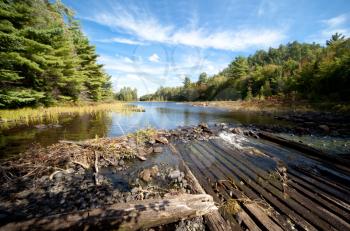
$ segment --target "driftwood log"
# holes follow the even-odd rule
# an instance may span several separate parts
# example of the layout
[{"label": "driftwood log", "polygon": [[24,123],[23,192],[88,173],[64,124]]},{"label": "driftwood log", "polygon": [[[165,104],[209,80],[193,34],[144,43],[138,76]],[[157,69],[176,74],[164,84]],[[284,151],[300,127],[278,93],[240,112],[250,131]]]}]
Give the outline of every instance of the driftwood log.
[{"label": "driftwood log", "polygon": [[[206,223],[211,231],[228,231],[232,230],[231,227],[221,215],[218,210],[215,210],[210,213],[209,213],[204,216]],[[179,157],[180,161],[180,166],[181,170],[185,173],[188,179],[188,180],[192,187],[196,192],[197,193],[206,194],[205,190],[202,187],[185,162],[184,161],[180,153],[178,153],[177,149],[171,144],[169,144],[171,151]]]},{"label": "driftwood log", "polygon": [[106,207],[65,214],[61,214],[40,218],[36,218],[24,221],[9,223],[0,227],[0,231],[17,230],[104,230],[108,229],[125,230],[136,230],[148,228],[171,223],[178,221],[182,219],[186,219],[204,215],[217,210],[212,197],[207,194],[180,194],[180,195],[168,197],[160,200],[152,199],[136,201],[125,203],[114,204]]}]

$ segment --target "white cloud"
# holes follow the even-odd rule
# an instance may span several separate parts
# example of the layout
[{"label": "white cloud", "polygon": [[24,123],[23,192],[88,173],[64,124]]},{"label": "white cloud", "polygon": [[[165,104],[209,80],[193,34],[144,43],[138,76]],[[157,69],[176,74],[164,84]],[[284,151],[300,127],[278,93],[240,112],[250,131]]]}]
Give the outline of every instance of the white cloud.
[{"label": "white cloud", "polygon": [[330,28],[334,28],[344,25],[347,20],[347,16],[344,14],[340,15],[339,15],[335,17],[325,20],[321,21],[325,24]]},{"label": "white cloud", "polygon": [[324,44],[326,40],[330,39],[331,36],[336,33],[340,33],[346,36],[350,36],[350,28],[349,23],[350,19],[349,15],[343,14],[327,19],[321,21],[323,28],[318,33],[311,36],[310,35],[310,40],[323,44]]},{"label": "white cloud", "polygon": [[157,54],[155,54],[155,53],[151,55],[148,59],[149,61],[154,62],[159,62],[160,58]]},{"label": "white cloud", "polygon": [[115,90],[118,90],[122,87],[127,86],[136,87],[139,91],[139,95],[142,95],[151,93],[161,86],[177,86],[181,85],[183,81],[182,76],[186,75],[193,76],[193,80],[197,80],[199,73],[206,72],[210,75],[216,73],[227,65],[227,63],[219,62],[221,63],[215,63],[204,58],[194,55],[186,55],[176,63],[164,62],[145,62],[138,58],[125,57],[120,55],[112,56],[105,56],[103,55],[98,58],[99,63],[104,64],[104,67],[112,77],[113,85]]},{"label": "white cloud", "polygon": [[114,37],[114,38],[105,39],[97,40],[95,41],[106,43],[111,43],[113,42],[126,44],[131,45],[145,45],[145,43],[143,42],[133,40],[125,38]]},{"label": "white cloud", "polygon": [[119,8],[117,13],[99,13],[88,19],[100,24],[108,26],[115,30],[124,32],[137,38],[142,41],[146,41],[155,42],[178,45],[178,44],[183,45],[202,48],[212,48],[224,50],[241,51],[254,47],[265,48],[279,44],[285,37],[284,31],[277,29],[255,28],[245,28],[234,30],[223,30],[221,29],[211,30],[207,28],[199,27],[195,27],[192,23],[190,27],[184,28],[176,28],[172,25],[163,25],[155,18],[151,15],[145,14],[141,12],[134,12],[132,13],[122,8]]}]

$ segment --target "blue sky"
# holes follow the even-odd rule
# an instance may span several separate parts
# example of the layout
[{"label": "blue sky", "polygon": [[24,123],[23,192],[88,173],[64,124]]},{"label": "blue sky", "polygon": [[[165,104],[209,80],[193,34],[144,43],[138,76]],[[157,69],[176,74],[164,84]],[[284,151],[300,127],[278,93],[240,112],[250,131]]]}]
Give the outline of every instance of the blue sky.
[{"label": "blue sky", "polygon": [[109,0],[63,0],[64,3],[75,11],[77,17],[81,22],[83,30],[97,50],[100,62],[112,77],[113,88],[117,90],[124,86],[137,87],[139,95],[153,93],[159,86],[177,86],[181,84],[186,74],[195,82],[198,78],[199,73],[206,72],[210,75],[217,73],[229,64],[235,56],[252,54],[258,49],[266,49],[295,40],[303,42],[317,42],[323,44],[334,32],[340,32],[349,37],[350,32],[350,0],[214,0],[210,1],[200,0],[144,0],[129,0],[125,1]]}]

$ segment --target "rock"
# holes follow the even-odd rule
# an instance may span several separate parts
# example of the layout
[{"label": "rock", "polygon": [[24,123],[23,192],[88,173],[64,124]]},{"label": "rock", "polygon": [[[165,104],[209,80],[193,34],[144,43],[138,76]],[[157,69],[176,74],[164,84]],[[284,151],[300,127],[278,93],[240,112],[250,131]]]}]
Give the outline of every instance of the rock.
[{"label": "rock", "polygon": [[53,179],[58,180],[62,179],[64,176],[65,175],[61,172],[56,173],[53,177]]},{"label": "rock", "polygon": [[146,182],[150,182],[152,179],[151,173],[152,173],[150,169],[145,169],[141,171],[139,175],[139,176],[142,180]]},{"label": "rock", "polygon": [[168,138],[162,137],[158,137],[160,138],[156,138],[155,140],[160,143],[164,144],[168,144],[169,143],[167,139]]},{"label": "rock", "polygon": [[159,169],[157,165],[152,166],[151,168],[145,169],[140,172],[139,176],[143,181],[148,182],[152,180],[152,177],[156,176],[159,172]]},{"label": "rock", "polygon": [[145,156],[146,154],[146,150],[142,147],[138,147],[137,150],[138,155],[141,156]]},{"label": "rock", "polygon": [[180,177],[181,176],[181,172],[178,170],[175,170],[171,171],[168,175],[168,177],[172,179],[176,179]]},{"label": "rock", "polygon": [[156,165],[152,167],[151,170],[151,174],[152,176],[156,176],[159,172],[159,169],[157,165]]},{"label": "rock", "polygon": [[132,187],[131,193],[133,194],[137,194],[139,192],[139,188],[138,187],[134,187],[133,189]]},{"label": "rock", "polygon": [[147,158],[143,156],[139,155],[135,156],[140,160],[143,161],[147,160]]},{"label": "rock", "polygon": [[330,130],[330,128],[326,125],[319,125],[319,128],[325,132],[329,132]]},{"label": "rock", "polygon": [[200,122],[199,127],[203,129],[208,129],[209,128],[207,124],[205,123],[201,123]]},{"label": "rock", "polygon": [[38,129],[45,129],[48,127],[44,124],[41,124],[33,126]]},{"label": "rock", "polygon": [[146,149],[145,148],[146,154],[150,154],[153,153],[154,149],[153,151],[153,147],[150,147]]},{"label": "rock", "polygon": [[76,171],[72,168],[70,168],[65,171],[67,174],[71,174],[75,172]]},{"label": "rock", "polygon": [[243,130],[241,128],[237,127],[233,128],[232,128],[229,130],[233,133],[238,134],[243,134]]},{"label": "rock", "polygon": [[123,160],[121,160],[117,163],[121,166],[123,166],[125,164]]},{"label": "rock", "polygon": [[161,153],[163,150],[163,148],[158,146],[159,147],[154,147],[153,150],[154,153]]}]

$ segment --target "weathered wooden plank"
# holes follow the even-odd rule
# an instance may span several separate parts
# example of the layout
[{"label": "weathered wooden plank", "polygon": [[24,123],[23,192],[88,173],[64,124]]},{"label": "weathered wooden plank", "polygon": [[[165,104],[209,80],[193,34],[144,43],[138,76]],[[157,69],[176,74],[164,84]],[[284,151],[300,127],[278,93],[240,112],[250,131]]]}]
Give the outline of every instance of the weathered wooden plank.
[{"label": "weathered wooden plank", "polygon": [[[316,173],[308,171],[308,170],[298,166],[294,166],[296,167],[294,169],[300,173],[306,175],[311,178],[315,179],[315,180],[325,184],[330,187],[340,191],[346,194],[350,191],[350,186],[349,188],[350,182],[350,181],[349,181],[345,179],[338,179],[341,177],[337,177],[333,175],[326,177],[327,175],[316,174]],[[317,168],[320,168],[318,165]]]},{"label": "weathered wooden plank", "polygon": [[[205,218],[207,224],[212,231],[218,231],[222,230],[225,231],[225,230],[229,231],[232,229],[231,228],[222,217],[217,210],[211,213],[206,215]],[[176,148],[171,144],[170,143],[170,148],[172,152],[176,154],[179,158],[182,167],[186,174],[186,175],[192,183],[192,187],[199,193],[205,193],[204,189],[201,186],[196,178],[183,160],[181,154],[177,152]],[[236,230],[239,230],[237,226]]]},{"label": "weathered wooden plank", "polygon": [[[200,174],[205,174],[210,177],[210,182],[208,182],[208,185],[211,181],[213,183],[217,182],[220,178],[216,178],[216,176],[212,174],[210,169],[208,169],[204,172],[203,170],[206,168],[203,164],[201,160],[197,159],[196,155],[195,155],[192,150],[190,157],[197,167],[201,172]],[[261,231],[261,230],[249,216],[244,210],[240,209],[240,212],[236,214],[236,215],[240,221],[241,219],[244,223],[250,230]],[[215,193],[212,189],[211,191],[214,193]],[[224,179],[226,178],[222,178],[220,179]]]},{"label": "weathered wooden plank", "polygon": [[304,153],[310,154],[309,156],[310,158],[310,155],[317,158],[337,166],[337,167],[343,171],[347,172],[349,175],[350,171],[349,167],[350,165],[350,161],[346,159],[342,158],[338,156],[330,155],[326,153],[306,145],[296,142],[279,137],[276,136],[270,133],[264,132],[259,132],[258,135],[261,138],[280,144],[286,147],[292,148],[301,152]]},{"label": "weathered wooden plank", "polygon": [[99,208],[72,213],[55,215],[47,217],[31,219],[26,221],[10,223],[0,227],[0,230],[70,230],[74,229],[85,230],[103,230],[110,228],[121,230],[136,230],[153,227],[178,221],[182,219],[195,217],[204,215],[217,210],[211,195],[205,194],[182,194],[170,197],[159,200],[153,199],[138,201],[133,201],[126,203],[121,203],[108,206],[103,208]]},{"label": "weathered wooden plank", "polygon": [[303,177],[301,176],[297,176],[290,172],[289,177],[295,182],[296,182],[305,188],[307,188],[317,193],[322,197],[336,204],[342,208],[350,212],[350,205],[341,199],[341,197],[339,197],[335,196],[332,192],[327,191],[327,189],[321,188],[323,187],[319,185],[315,185],[308,181],[305,181]]},{"label": "weathered wooden plank", "polygon": [[[315,200],[316,205],[322,205],[322,206],[327,208],[344,219],[346,220],[350,220],[350,213],[349,213],[343,208],[336,206],[333,202],[331,203],[327,200],[324,199],[319,196],[318,197],[318,193],[304,187],[300,187],[299,185],[294,183],[294,182],[289,180],[288,185],[293,187],[294,188],[299,191],[298,192],[297,194],[299,198],[300,197],[300,193],[305,194],[310,199]],[[281,187],[277,187],[282,185],[274,181],[270,180],[269,179],[269,175],[265,172],[267,171],[261,171],[261,169],[255,165],[253,165],[247,161],[248,160],[244,161],[245,160],[244,155],[240,155],[236,152],[234,153],[236,154],[231,156],[235,157],[237,153],[237,156],[236,160],[246,165],[246,166],[257,174],[262,178],[279,189],[281,190]],[[290,192],[290,193],[293,198],[294,195],[294,191]],[[234,149],[233,152],[235,151]]]},{"label": "weathered wooden plank", "polygon": [[337,190],[336,189],[318,181],[315,179],[311,177],[294,170],[295,169],[290,168],[288,171],[292,179],[296,179],[294,178],[297,177],[306,183],[311,184],[317,187],[323,191],[349,204],[350,202],[350,194]]},{"label": "weathered wooden plank", "polygon": [[[287,197],[280,191],[270,185],[270,184],[259,181],[255,181],[256,177],[250,170],[246,168],[242,168],[242,166],[237,164],[233,161],[229,163],[234,165],[236,169],[235,170],[242,178],[256,189],[256,186],[261,187],[274,195],[278,198],[296,211],[311,223],[312,223],[316,226],[318,226],[323,229],[328,229],[332,228],[333,222],[329,221],[332,219],[328,216],[325,216],[324,214],[310,206],[307,206],[304,198],[302,204],[294,198],[287,196]],[[217,156],[222,156],[220,157],[229,161],[228,155],[225,155],[221,152],[217,152]],[[224,146],[219,147],[217,146],[215,147],[219,149],[226,153],[230,151]],[[339,221],[339,226],[344,223]]]},{"label": "weathered wooden plank", "polygon": [[[252,179],[247,176],[240,170],[238,165],[227,160],[225,156],[218,151],[213,150],[214,154],[218,159],[222,166],[232,172],[232,174],[237,174],[237,176],[241,178],[242,183],[247,185],[261,194],[269,203],[274,205],[278,209],[283,211],[287,215],[295,222],[301,226],[309,230],[316,230],[316,228],[312,226],[309,222],[313,223],[316,227],[320,225],[328,228],[330,224],[328,224],[311,214],[309,210],[303,207],[298,205],[294,200],[289,199],[285,199],[282,193],[275,190],[270,191],[265,189],[254,181],[254,179]],[[242,184],[238,180],[237,186],[241,188]],[[307,221],[300,217],[302,216],[308,219]],[[294,212],[294,210],[298,212],[301,216]],[[283,204],[284,202],[288,207]],[[295,209],[293,210],[289,208]]]},{"label": "weathered wooden plank", "polygon": [[334,212],[339,216],[346,220],[350,220],[350,213],[345,210],[341,207],[336,205],[336,203],[332,203],[329,201],[321,197],[318,192],[311,191],[300,185],[295,182],[291,181],[289,181],[288,184],[290,185],[294,188],[300,191],[301,193],[306,194],[309,198],[313,198],[318,203],[326,207]]},{"label": "weathered wooden plank", "polygon": [[[262,199],[252,191],[244,185],[239,184],[235,183],[241,188],[245,188],[243,190],[248,193],[250,201],[248,201],[246,196],[240,191],[232,187],[232,185],[226,181],[221,181],[220,184],[225,186],[230,192],[235,198],[239,200],[246,201],[246,203],[250,203],[253,201],[257,201]],[[251,210],[251,205],[250,207],[246,207],[244,202],[243,204],[262,224],[264,226],[269,230],[280,230],[280,226],[272,225],[274,224],[270,219],[270,218],[266,216],[260,214],[264,214],[260,208],[258,214],[256,210]],[[286,220],[277,213],[271,214],[269,215],[274,221],[286,230],[292,230],[292,228],[289,223],[288,225]],[[214,171],[216,175],[221,175],[219,176],[223,179],[231,178],[228,176],[232,176],[232,173],[228,172],[225,168],[219,167],[214,163],[210,169]],[[204,149],[199,150],[201,154],[206,155],[204,159],[206,159],[210,153]],[[224,193],[229,194],[223,189]],[[255,206],[259,206],[256,203]]]},{"label": "weathered wooden plank", "polygon": [[[298,202],[302,205],[307,208],[315,214],[335,227],[341,230],[350,229],[350,224],[330,211],[328,211],[325,207],[313,202],[313,201],[299,193],[299,192],[295,190],[290,187],[285,187],[288,192],[288,196]],[[258,175],[251,167],[245,165],[241,158],[236,158],[233,152],[236,150],[232,150],[228,147],[224,146],[219,148],[224,151],[232,157],[236,161],[242,164],[239,168],[246,173],[250,178],[254,179],[258,179],[260,176],[263,180],[266,176]],[[273,185],[269,180],[267,184],[259,184],[264,185],[264,187],[272,192],[273,188],[269,184]],[[245,168],[241,168],[244,164]],[[206,145],[203,142],[202,145]]]},{"label": "weathered wooden plank", "polygon": [[[281,230],[280,226],[276,225],[268,216],[262,216],[263,212],[260,207],[257,203],[255,203],[256,209],[254,210],[251,209],[251,204],[249,207],[245,206],[248,202],[249,204],[255,199],[261,199],[257,195],[253,195],[253,200],[247,201],[247,197],[238,190],[236,190],[231,187],[231,192],[232,196],[235,196],[235,199],[246,201],[246,202],[242,204],[249,212],[253,214],[266,229],[271,230]],[[197,156],[196,163],[204,162],[210,158],[205,150],[198,150],[201,154],[192,149],[193,156]],[[223,169],[218,167],[215,163],[212,163],[210,167],[206,172],[210,172],[213,170],[215,171],[215,175],[219,176],[219,179],[227,179],[223,172]],[[278,224],[282,226],[287,230],[291,230],[291,227],[286,225],[286,221],[281,219],[280,217],[274,216],[271,213],[271,216]],[[225,191],[227,190],[223,190],[219,192],[222,193],[226,200],[232,197]],[[223,185],[227,185],[227,181],[221,181]],[[250,220],[252,221],[246,221],[248,225],[254,221]],[[207,155],[202,158],[198,155],[205,155],[205,152]],[[196,148],[200,148],[196,145],[192,146]],[[247,216],[243,216],[244,219],[247,219]],[[260,211],[259,213],[256,211]]]}]

